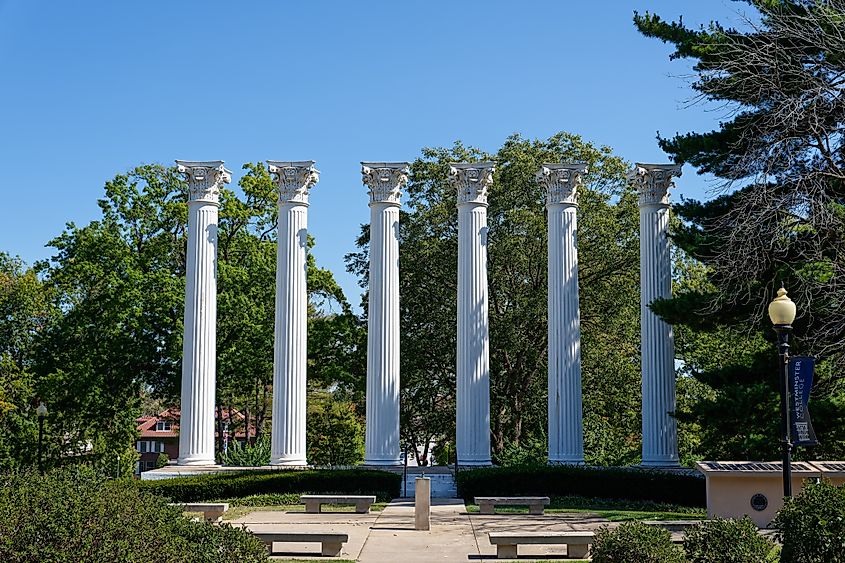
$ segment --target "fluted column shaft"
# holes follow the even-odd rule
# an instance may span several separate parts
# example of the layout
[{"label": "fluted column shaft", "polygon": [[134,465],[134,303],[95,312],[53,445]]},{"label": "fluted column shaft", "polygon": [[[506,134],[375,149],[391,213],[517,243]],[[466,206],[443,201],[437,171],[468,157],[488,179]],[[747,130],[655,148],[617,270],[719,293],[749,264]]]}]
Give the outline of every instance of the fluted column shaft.
[{"label": "fluted column shaft", "polygon": [[669,214],[668,191],[672,184],[672,176],[680,175],[680,167],[676,165],[652,165],[638,164],[634,174],[640,193],[641,333],[642,377],[642,466],[678,466],[677,420],[669,413],[674,413],[676,405],[673,328],[650,310],[649,306],[655,299],[671,297],[671,277],[672,267],[668,234]]},{"label": "fluted column shaft", "polygon": [[399,214],[401,189],[407,181],[408,163],[381,163],[363,162],[362,167],[363,182],[370,188],[370,217],[368,329],[366,404],[365,465],[400,465],[400,343],[399,276]]},{"label": "fluted column shaft", "polygon": [[216,279],[218,204],[220,186],[231,180],[221,161],[205,162],[177,161],[179,171],[186,176],[189,188],[186,266],[186,278],[180,420],[179,465],[215,465],[214,437],[216,368]]},{"label": "fluted column shaft", "polygon": [[308,189],[317,182],[318,174],[311,161],[297,162],[268,161],[269,169],[279,192],[277,242],[272,420],[271,465],[306,466],[307,315],[308,310],[306,250],[307,240]]},{"label": "fluted column shaft", "polygon": [[547,164],[541,170],[537,178],[545,188],[547,199],[548,235],[548,459],[550,463],[580,464],[584,462],[581,371],[579,292],[578,281],[578,262],[576,242],[577,226],[576,189],[587,166],[579,164]]},{"label": "fluted column shaft", "polygon": [[456,446],[459,465],[490,465],[490,379],[487,260],[487,189],[492,184],[493,163],[452,164],[450,177],[458,192],[458,262],[457,319],[457,377]]}]

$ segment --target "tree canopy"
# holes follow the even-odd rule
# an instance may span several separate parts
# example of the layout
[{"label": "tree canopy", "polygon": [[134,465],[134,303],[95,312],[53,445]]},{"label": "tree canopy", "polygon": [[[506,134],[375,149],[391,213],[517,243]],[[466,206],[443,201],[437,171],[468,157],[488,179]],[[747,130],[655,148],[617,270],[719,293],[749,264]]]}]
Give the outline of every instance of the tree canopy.
[{"label": "tree canopy", "polygon": [[[491,433],[495,459],[500,460],[515,448],[532,449],[545,457],[547,418],[547,294],[545,197],[534,178],[542,163],[570,160],[588,162],[589,170],[579,196],[579,227],[578,242],[581,296],[585,445],[588,463],[623,464],[638,460],[640,435],[638,216],[636,196],[626,182],[627,165],[608,148],[592,146],[576,135],[561,133],[545,140],[529,140],[516,135],[508,138],[500,150],[492,155],[457,143],[450,148],[425,149],[413,163],[400,218],[401,413],[403,438],[425,455],[428,442],[454,443],[457,261],[457,199],[446,177],[450,161],[494,160],[497,167],[488,201],[488,258],[491,382]],[[367,286],[368,232],[366,225],[358,242],[360,251],[347,256],[348,269],[358,275],[363,288]]]},{"label": "tree canopy", "polygon": [[[178,405],[181,371],[187,207],[187,187],[174,168],[151,165],[138,167],[106,183],[104,197],[99,201],[102,217],[82,227],[71,224],[50,243],[57,253],[31,270],[5,255],[0,255],[0,305],[6,314],[0,321],[4,337],[0,375],[0,424],[7,430],[0,439],[0,447],[10,453],[5,462],[32,459],[35,429],[33,412],[38,396],[48,404],[47,449],[49,459],[95,459],[112,473],[119,454],[124,461],[122,468],[131,471],[137,422],[143,397],[157,397]],[[277,209],[276,191],[264,166],[248,163],[240,183],[241,196],[230,189],[222,191],[218,236],[217,399],[224,412],[241,411],[258,438],[269,421],[272,381],[276,252],[275,229]],[[361,376],[359,345],[363,329],[329,270],[319,268],[309,253],[307,275],[312,382],[316,390],[340,383],[351,389]],[[233,432],[239,421],[229,420]]]},{"label": "tree canopy", "polygon": [[727,116],[717,129],[658,138],[661,147],[678,163],[689,163],[720,181],[721,194],[707,202],[687,201],[673,207],[680,220],[674,224],[674,240],[687,255],[704,266],[704,274],[669,301],[654,306],[663,317],[680,327],[679,349],[689,372],[714,391],[679,416],[702,424],[704,455],[725,458],[756,458],[777,456],[777,383],[773,332],[765,311],[782,281],[798,307],[794,351],[816,355],[821,361],[813,394],[814,423],[822,445],[814,455],[841,456],[845,448],[842,430],[845,417],[842,370],[845,365],[845,237],[845,166],[842,131],[845,124],[845,3],[841,0],[749,0],[758,14],[738,30],[715,23],[695,30],[652,14],[635,15],[635,24],[643,34],[674,45],[673,57],[694,60],[692,85],[701,102],[719,105]]}]

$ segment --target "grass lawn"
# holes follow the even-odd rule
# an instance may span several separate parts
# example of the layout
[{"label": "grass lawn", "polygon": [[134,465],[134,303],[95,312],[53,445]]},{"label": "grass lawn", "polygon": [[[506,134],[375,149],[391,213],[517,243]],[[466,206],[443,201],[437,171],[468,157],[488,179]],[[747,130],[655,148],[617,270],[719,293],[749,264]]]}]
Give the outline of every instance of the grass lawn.
[{"label": "grass lawn", "polygon": [[[233,520],[256,511],[274,511],[295,512],[304,513],[305,509],[304,504],[276,504],[264,506],[256,506],[251,504],[247,506],[237,504],[238,498],[214,502],[230,502],[230,508],[223,516],[223,521]],[[355,505],[342,505],[324,504],[321,509],[325,512],[342,512],[355,513]],[[380,512],[389,503],[373,503],[371,506],[371,512]]]},{"label": "grass lawn", "polygon": [[274,558],[269,560],[273,563],[325,563],[326,561],[330,561],[333,563],[357,563],[353,560],[343,560],[331,558],[317,559],[278,559]]},{"label": "grass lawn", "polygon": [[[552,497],[550,501],[550,505],[546,507],[546,513],[585,513],[597,515],[613,522],[635,520],[697,520],[706,518],[706,509],[643,501],[633,501],[576,497]],[[497,506],[496,512],[504,514],[528,514],[528,508],[515,506]],[[479,513],[478,505],[473,504],[466,504],[467,511],[471,513]]]}]

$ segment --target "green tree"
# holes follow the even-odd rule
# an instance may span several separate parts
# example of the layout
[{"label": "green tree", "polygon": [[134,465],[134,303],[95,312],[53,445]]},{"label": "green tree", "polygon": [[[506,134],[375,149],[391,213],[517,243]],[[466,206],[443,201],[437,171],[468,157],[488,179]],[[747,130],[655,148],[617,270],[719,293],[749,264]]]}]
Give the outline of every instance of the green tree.
[{"label": "green tree", "polygon": [[40,280],[34,268],[28,268],[18,259],[0,252],[0,469],[7,469],[35,463],[37,432],[37,416],[35,412],[38,402],[35,392],[34,355],[40,337],[55,321],[59,314],[49,287]]},{"label": "green tree", "polygon": [[[152,397],[178,402],[181,374],[187,205],[187,187],[175,169],[155,165],[139,167],[108,182],[100,206],[103,217],[81,228],[72,224],[51,243],[57,252],[42,268],[46,290],[53,293],[60,314],[46,329],[33,356],[34,390],[50,404],[50,458],[88,454],[99,460],[107,474],[114,474],[119,455],[121,470],[130,471],[136,436],[136,417]],[[221,192],[218,244],[217,398],[223,412],[243,412],[243,424],[236,417],[228,421],[234,433],[240,423],[260,437],[267,427],[271,402],[274,322],[277,196],[267,171],[262,165],[247,164],[240,183],[241,195],[227,189]],[[330,272],[317,266],[310,254],[308,260],[308,289],[312,304],[310,329],[317,325],[317,348],[336,352],[312,361],[319,366],[318,386],[342,385],[354,390],[361,356],[357,348],[362,330]]]},{"label": "green tree", "polygon": [[[454,441],[455,394],[457,215],[455,195],[447,180],[448,162],[488,159],[498,163],[488,207],[488,264],[491,346],[491,438],[496,457],[509,445],[530,444],[544,438],[547,420],[546,237],[545,198],[534,177],[542,163],[569,160],[588,162],[590,168],[579,196],[579,264],[580,268],[585,438],[589,463],[616,464],[634,462],[639,455],[640,411],[639,357],[638,218],[636,197],[625,181],[626,163],[605,147],[595,147],[574,135],[560,133],[547,140],[530,141],[514,134],[496,154],[489,155],[457,143],[451,148],[426,149],[413,164],[400,223],[400,309],[401,321],[402,437],[425,456],[427,443]],[[347,256],[347,265],[367,287],[368,233],[366,226],[358,242],[360,251]]]},{"label": "green tree", "polygon": [[354,403],[335,399],[330,393],[311,393],[308,402],[307,425],[307,455],[309,463],[316,465],[352,465],[362,462],[364,455],[364,426]]},{"label": "green tree", "polygon": [[43,270],[47,281],[55,290],[64,315],[48,331],[39,354],[39,392],[51,402],[50,420],[56,436],[52,445],[56,457],[91,453],[104,464],[104,469],[114,475],[118,454],[124,459],[123,468],[132,471],[127,459],[133,453],[142,382],[160,386],[177,378],[181,343],[182,275],[184,259],[184,194],[173,187],[180,185],[174,170],[150,165],[113,178],[105,187],[105,197],[99,201],[103,217],[82,228],[70,223],[64,233],[49,243],[58,250]]},{"label": "green tree", "polygon": [[680,411],[679,418],[701,426],[700,454],[710,457],[746,459],[777,456],[778,392],[774,335],[764,309],[783,280],[798,306],[793,352],[816,354],[820,361],[810,407],[822,446],[809,455],[841,456],[845,449],[845,399],[841,370],[845,363],[845,318],[842,307],[845,291],[840,281],[845,271],[845,178],[841,132],[845,116],[845,94],[842,90],[845,6],[841,0],[748,0],[759,16],[742,31],[715,24],[694,30],[651,14],[635,15],[634,21],[641,33],[674,45],[672,57],[694,60],[694,88],[702,100],[727,108],[729,118],[714,131],[683,134],[659,139],[660,146],[677,162],[686,162],[721,179],[723,194],[705,203],[688,200],[673,208],[682,221],[674,224],[674,241],[692,258],[704,266],[704,277],[668,302],[654,304],[658,313],[679,328],[679,351],[688,372],[712,391]]}]

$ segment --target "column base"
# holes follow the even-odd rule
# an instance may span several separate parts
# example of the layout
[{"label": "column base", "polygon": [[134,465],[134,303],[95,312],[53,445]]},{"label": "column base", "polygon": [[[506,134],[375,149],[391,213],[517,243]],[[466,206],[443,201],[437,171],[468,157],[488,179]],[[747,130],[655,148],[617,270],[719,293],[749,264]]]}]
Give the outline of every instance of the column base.
[{"label": "column base", "polygon": [[643,459],[639,466],[647,468],[680,468],[680,464],[678,458],[652,458],[650,459]]},{"label": "column base", "polygon": [[197,466],[216,467],[220,467],[220,466],[213,457],[209,458],[202,456],[195,456],[191,457],[182,457],[178,458],[177,463],[178,466]]},{"label": "column base", "polygon": [[461,467],[473,466],[474,467],[489,467],[493,465],[491,460],[489,458],[485,460],[464,460],[458,459],[458,466]]},{"label": "column base", "polygon": [[583,456],[579,457],[575,456],[567,456],[548,460],[548,465],[578,465],[582,466],[586,464],[585,463]]},{"label": "column base", "polygon": [[381,466],[401,466],[405,464],[402,461],[398,456],[394,458],[394,457],[387,458],[383,457],[369,458],[365,456],[363,463],[363,465]]},{"label": "column base", "polygon": [[270,464],[272,466],[304,467],[308,465],[306,458],[301,456],[291,456],[289,457],[279,457],[271,459]]}]

